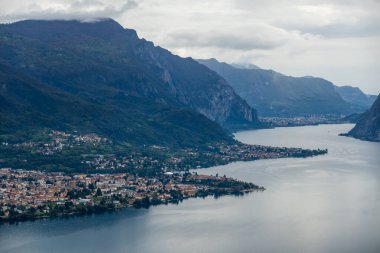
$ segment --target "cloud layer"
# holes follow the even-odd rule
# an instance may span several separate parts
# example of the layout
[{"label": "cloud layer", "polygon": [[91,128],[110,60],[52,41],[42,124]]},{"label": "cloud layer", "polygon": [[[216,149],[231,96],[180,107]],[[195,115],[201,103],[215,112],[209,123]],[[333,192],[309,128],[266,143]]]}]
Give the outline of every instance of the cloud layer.
[{"label": "cloud layer", "polygon": [[10,22],[22,19],[76,19],[87,20],[111,17],[116,17],[131,9],[135,8],[139,5],[134,0],[122,1],[80,0],[54,0],[56,1],[44,0],[31,1],[25,0],[12,1],[0,0],[0,15],[3,20],[2,21]]},{"label": "cloud layer", "polygon": [[264,68],[270,68],[295,76],[311,75],[324,77],[340,85],[353,85],[361,87],[365,92],[380,93],[380,47],[380,0],[363,0],[359,1],[347,0],[296,0],[292,1],[278,0],[220,0],[216,1],[194,0],[134,0],[125,1],[121,0],[35,0],[31,2],[26,0],[10,1],[0,0],[0,21],[7,22],[28,18],[39,19],[94,19],[100,17],[112,17],[126,27],[136,29],[141,36],[182,56],[191,56],[195,58],[215,58],[228,62],[256,64]]}]

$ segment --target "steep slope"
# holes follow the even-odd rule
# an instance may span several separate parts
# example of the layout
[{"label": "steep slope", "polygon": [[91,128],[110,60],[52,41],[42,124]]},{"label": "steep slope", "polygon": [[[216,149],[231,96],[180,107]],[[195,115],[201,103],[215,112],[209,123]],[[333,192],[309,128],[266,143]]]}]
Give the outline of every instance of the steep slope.
[{"label": "steep slope", "polygon": [[135,30],[125,29],[112,19],[106,19],[97,22],[87,23],[76,21],[23,21],[0,26],[0,59],[15,69],[49,85],[86,99],[95,99],[112,103],[110,96],[113,92],[118,91],[167,105],[195,110],[226,127],[234,127],[255,125],[258,121],[256,111],[237,95],[224,79],[204,66],[189,58],[181,58],[160,47],[155,47],[152,43],[137,37]]},{"label": "steep slope", "polygon": [[221,63],[214,59],[198,61],[215,71],[227,80],[237,93],[243,98],[263,116],[276,116],[287,117],[298,116],[321,115],[346,115],[355,112],[347,102],[342,99],[340,95],[336,92],[333,84],[323,79],[311,77],[296,78],[284,75],[271,70],[255,69],[239,69],[225,63]]},{"label": "steep slope", "polygon": [[32,133],[37,133],[45,128],[68,131],[78,131],[82,133],[97,133],[118,142],[129,143],[129,145],[151,145],[155,144],[176,147],[198,146],[214,142],[232,142],[231,137],[216,123],[211,121],[199,113],[186,109],[176,108],[116,91],[107,93],[109,100],[102,100],[91,98],[85,98],[60,90],[25,75],[0,62],[0,137],[8,140],[14,138],[28,139]]},{"label": "steep slope", "polygon": [[355,126],[348,134],[350,136],[360,139],[372,141],[380,141],[380,95],[379,95],[370,110],[368,111],[361,117],[359,121]]},{"label": "steep slope", "polygon": [[354,108],[358,110],[365,111],[369,109],[377,98],[377,96],[373,95],[368,95],[361,91],[359,88],[350,86],[335,86],[335,90],[340,94],[340,96]]}]

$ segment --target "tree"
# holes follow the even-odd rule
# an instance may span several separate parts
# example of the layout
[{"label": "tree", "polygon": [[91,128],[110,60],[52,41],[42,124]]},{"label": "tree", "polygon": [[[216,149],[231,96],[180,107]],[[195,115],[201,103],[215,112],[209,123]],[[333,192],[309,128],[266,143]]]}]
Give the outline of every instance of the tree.
[{"label": "tree", "polygon": [[100,188],[97,188],[96,195],[97,196],[102,196],[102,193]]}]

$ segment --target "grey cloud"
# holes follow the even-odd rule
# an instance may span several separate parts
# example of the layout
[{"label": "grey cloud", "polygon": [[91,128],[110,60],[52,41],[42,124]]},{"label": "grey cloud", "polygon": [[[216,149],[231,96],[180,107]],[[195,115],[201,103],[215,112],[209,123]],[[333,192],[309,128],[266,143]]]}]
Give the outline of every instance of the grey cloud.
[{"label": "grey cloud", "polygon": [[303,33],[307,33],[317,35],[321,35],[328,38],[346,38],[363,37],[380,36],[380,23],[367,23],[365,24],[360,24],[352,26],[348,25],[338,24],[328,25],[320,27],[290,27],[282,26],[282,28],[295,29]]},{"label": "grey cloud", "polygon": [[267,23],[280,28],[290,31],[295,31],[328,37],[344,38],[355,37],[363,37],[376,36],[380,35],[380,0],[363,0],[359,1],[349,0],[295,0],[290,2],[282,0],[268,0],[264,2],[257,0],[236,0],[233,5],[239,9],[248,13],[254,13],[259,20],[263,20]]},{"label": "grey cloud", "polygon": [[167,37],[165,44],[172,47],[215,47],[223,49],[229,49],[245,51],[250,50],[258,49],[267,50],[275,48],[282,45],[283,41],[279,40],[275,40],[272,38],[266,38],[254,35],[254,31],[251,35],[232,34],[228,31],[220,32],[201,32],[197,33],[189,31],[179,31],[181,32],[170,33]]},{"label": "grey cloud", "polygon": [[335,17],[326,24],[315,22],[297,22],[297,20],[292,20],[286,19],[273,21],[272,25],[279,27],[286,30],[296,30],[305,33],[324,36],[330,38],[344,38],[367,37],[380,36],[380,16],[376,14],[380,9],[380,4],[377,4],[373,7],[377,10],[361,10],[360,14],[354,15],[357,13],[350,13],[349,11],[341,13]]},{"label": "grey cloud", "polygon": [[268,0],[264,1],[260,0],[235,0],[233,1],[235,6],[243,8],[250,7],[255,6],[253,7],[268,6],[273,6],[274,4],[280,6],[285,5],[289,6],[302,4],[303,5],[314,5],[312,4],[319,5],[323,4],[340,5],[344,6],[351,5],[363,5],[375,3],[380,3],[380,0],[363,0],[359,1],[355,0],[291,0],[293,1],[285,0]]},{"label": "grey cloud", "polygon": [[102,1],[82,0],[77,0],[75,1],[61,1],[64,8],[57,8],[42,3],[40,4],[34,3],[9,13],[2,14],[2,19],[8,21],[15,21],[23,19],[71,19],[90,20],[108,17],[116,17],[131,9],[138,7],[137,1],[131,0],[124,1],[118,4],[111,4]]}]

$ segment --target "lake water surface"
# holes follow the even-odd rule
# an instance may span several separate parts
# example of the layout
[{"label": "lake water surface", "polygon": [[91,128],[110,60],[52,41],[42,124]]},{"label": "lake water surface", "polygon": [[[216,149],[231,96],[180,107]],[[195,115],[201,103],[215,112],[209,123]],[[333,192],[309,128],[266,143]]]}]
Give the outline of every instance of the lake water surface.
[{"label": "lake water surface", "polygon": [[205,199],[189,199],[178,205],[157,206],[145,210],[127,209],[114,213],[63,219],[51,219],[0,226],[0,252],[32,253],[77,252],[87,253],[156,252],[254,252],[263,253],[270,252],[371,253],[380,252],[380,143],[374,143],[338,136],[339,133],[347,132],[353,125],[327,125],[272,129],[240,132],[235,135],[237,139],[246,143],[279,146],[311,148],[328,148],[329,152],[327,155],[303,159],[289,159],[263,160],[251,162],[239,162],[198,171],[198,173],[225,175],[263,185],[268,189],[263,192],[257,192],[241,197],[227,196],[216,199],[209,197]]}]

